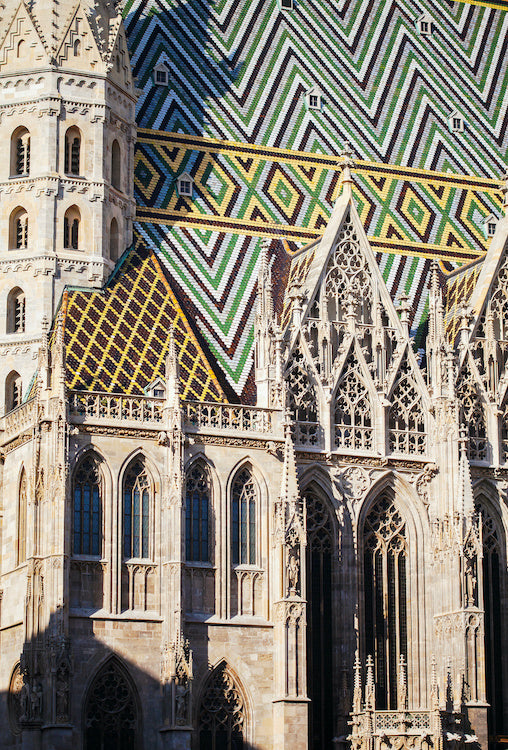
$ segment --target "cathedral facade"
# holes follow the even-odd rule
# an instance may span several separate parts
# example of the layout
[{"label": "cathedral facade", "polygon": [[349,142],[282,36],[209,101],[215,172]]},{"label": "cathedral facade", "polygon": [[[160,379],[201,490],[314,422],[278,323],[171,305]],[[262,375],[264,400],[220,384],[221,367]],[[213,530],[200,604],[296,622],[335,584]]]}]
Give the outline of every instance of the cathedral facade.
[{"label": "cathedral facade", "polygon": [[[206,272],[187,273],[185,290],[179,282],[181,244],[151,245],[151,230],[184,222],[197,222],[204,212],[185,218],[206,179],[220,167],[181,157],[176,138],[198,148],[173,122],[173,147],[164,127],[136,129],[148,110],[146,91],[130,69],[141,65],[139,22],[139,3],[127,3],[123,15],[113,1],[5,2],[0,20],[0,132],[6,160],[0,168],[0,377],[3,398],[0,428],[0,747],[36,750],[316,750],[351,747],[355,750],[461,750],[501,746],[507,740],[508,329],[508,182],[483,181],[500,208],[500,218],[485,215],[489,243],[465,246],[451,264],[452,241],[434,257],[418,244],[429,273],[419,278],[418,305],[409,281],[394,294],[393,275],[366,227],[365,159],[357,163],[347,142],[335,157],[328,216],[297,244],[251,218],[236,219],[235,231],[247,239],[239,256],[232,246],[222,259],[213,229],[199,229],[212,263],[220,255],[219,294],[250,295],[242,325],[221,344],[203,331],[230,310],[195,301]],[[178,79],[169,54],[152,67],[153,102]],[[165,190],[163,159],[177,163],[171,204],[146,206],[139,196]],[[303,92],[306,117],[326,108],[326,94],[317,86]],[[241,147],[204,136],[198,145],[209,154]],[[309,181],[326,157],[307,153]],[[254,181],[253,157],[240,155],[241,169]],[[429,179],[443,207],[448,189],[442,168],[442,188]],[[416,19],[420,36],[433,33],[426,14]],[[277,14],[295,10],[292,2],[281,1]],[[205,2],[189,9],[203,20]],[[465,126],[460,113],[454,113],[456,132]],[[271,144],[273,159],[284,159],[278,145]],[[209,206],[220,201],[210,187]]]}]

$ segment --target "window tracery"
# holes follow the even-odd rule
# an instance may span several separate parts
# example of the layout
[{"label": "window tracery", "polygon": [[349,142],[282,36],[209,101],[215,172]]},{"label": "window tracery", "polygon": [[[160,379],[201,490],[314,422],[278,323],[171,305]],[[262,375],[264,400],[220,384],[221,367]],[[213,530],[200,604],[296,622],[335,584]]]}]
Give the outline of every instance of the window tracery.
[{"label": "window tracery", "polygon": [[399,370],[391,396],[391,404],[388,414],[388,434],[389,450],[394,453],[415,454],[423,455],[426,451],[426,435],[422,401],[417,385],[406,360]]},{"label": "window tracery", "polygon": [[371,403],[365,386],[357,372],[359,366],[354,356],[349,356],[344,373],[337,386],[336,394],[334,419],[335,423],[335,447],[341,449],[371,450],[373,443],[373,424]]},{"label": "window tracery", "polygon": [[293,429],[296,443],[300,445],[318,445],[318,424],[316,391],[309,377],[305,364],[304,354],[296,347],[292,354],[285,376],[288,388],[288,405],[294,425]]},{"label": "window tracery", "polygon": [[74,478],[74,519],[73,524],[74,554],[101,555],[102,551],[101,525],[102,503],[102,485],[99,466],[97,460],[92,456],[88,456],[78,465]]},{"label": "window tracery", "polygon": [[390,494],[384,494],[377,501],[366,517],[363,530],[365,607],[364,639],[366,654],[374,656],[376,668],[376,707],[383,709],[397,709],[397,666],[401,654],[407,657],[407,627],[406,578],[407,544],[405,523]]},{"label": "window tracery", "polygon": [[188,471],[186,477],[186,561],[208,562],[210,558],[209,545],[209,515],[210,487],[209,474],[205,466],[200,463],[194,463]]},{"label": "window tracery", "polygon": [[246,712],[244,702],[232,676],[224,663],[214,670],[202,698],[199,714],[199,726],[200,750],[221,750],[225,749],[240,750],[244,747],[244,737],[246,725]]},{"label": "window tracery", "polygon": [[348,306],[353,304],[353,311],[359,323],[372,323],[371,313],[373,301],[373,295],[372,282],[367,261],[361,249],[353,224],[348,218],[343,225],[335,251],[330,258],[326,273],[324,289],[325,298],[327,303],[328,319],[332,321],[346,321],[348,314]]},{"label": "window tracery", "polygon": [[150,481],[143,462],[140,458],[132,463],[127,472],[124,481],[124,516],[123,520],[124,528],[124,535],[123,554],[124,558],[149,558],[150,489]]},{"label": "window tracery", "polygon": [[110,660],[102,669],[96,677],[91,687],[87,701],[85,717],[85,750],[96,750],[96,748],[108,748],[108,750],[135,750],[139,726],[137,704],[131,686],[114,660]]},{"label": "window tracery", "polygon": [[232,563],[256,565],[256,503],[257,495],[256,488],[251,471],[247,468],[243,468],[237,474],[232,485],[231,511],[232,519]]},{"label": "window tracery", "polygon": [[460,405],[459,410],[459,420],[461,425],[465,426],[468,434],[467,455],[470,460],[486,460],[488,455],[488,447],[487,432],[484,408],[477,384],[469,367],[465,367],[460,374],[457,384],[457,397]]}]

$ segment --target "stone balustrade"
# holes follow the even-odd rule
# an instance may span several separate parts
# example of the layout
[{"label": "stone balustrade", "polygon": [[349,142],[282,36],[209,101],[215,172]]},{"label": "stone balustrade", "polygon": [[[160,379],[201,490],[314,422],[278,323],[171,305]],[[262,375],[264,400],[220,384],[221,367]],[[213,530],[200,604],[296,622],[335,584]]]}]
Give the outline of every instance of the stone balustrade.
[{"label": "stone balustrade", "polygon": [[265,435],[273,433],[275,428],[276,412],[251,406],[223,404],[207,402],[192,402],[188,401],[183,403],[184,422],[186,431],[226,430],[261,433]]},{"label": "stone balustrade", "polygon": [[131,422],[138,424],[158,426],[163,422],[164,399],[141,396],[128,396],[95,392],[86,392],[72,391],[69,395],[69,410],[72,423]]}]

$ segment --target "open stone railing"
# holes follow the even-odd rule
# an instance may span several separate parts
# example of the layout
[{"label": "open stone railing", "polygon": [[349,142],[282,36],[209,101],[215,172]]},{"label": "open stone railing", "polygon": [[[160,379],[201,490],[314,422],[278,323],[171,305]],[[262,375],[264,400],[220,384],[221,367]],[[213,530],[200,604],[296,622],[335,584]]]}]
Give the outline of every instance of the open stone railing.
[{"label": "open stone railing", "polygon": [[94,392],[86,392],[72,391],[69,395],[69,409],[72,422],[130,422],[149,425],[160,425],[163,419],[164,399],[136,396],[134,397]]},{"label": "open stone railing", "polygon": [[4,439],[20,433],[26,429],[34,425],[36,416],[36,400],[33,398],[6,414],[3,420]]},{"label": "open stone railing", "polygon": [[231,405],[206,402],[193,402],[187,401],[182,404],[183,408],[185,428],[191,431],[226,430],[270,434],[274,432],[275,411],[249,406]]},{"label": "open stone railing", "polygon": [[374,732],[379,733],[385,732],[388,734],[392,733],[399,734],[402,729],[405,734],[415,734],[419,735],[425,730],[431,731],[431,711],[400,711],[396,712],[388,711],[375,711],[374,717]]}]

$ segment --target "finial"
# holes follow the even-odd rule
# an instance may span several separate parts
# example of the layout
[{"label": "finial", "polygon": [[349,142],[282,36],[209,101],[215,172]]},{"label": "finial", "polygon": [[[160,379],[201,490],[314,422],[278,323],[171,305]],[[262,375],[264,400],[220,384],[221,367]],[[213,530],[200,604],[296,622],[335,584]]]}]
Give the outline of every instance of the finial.
[{"label": "finial", "polygon": [[359,652],[357,649],[355,653],[354,672],[354,679],[353,702],[353,713],[360,713],[361,709],[362,688],[361,671],[361,665],[359,657]]},{"label": "finial", "polygon": [[343,187],[347,185],[350,187],[353,182],[351,172],[355,165],[353,159],[353,154],[350,143],[346,140],[344,144],[343,148],[339,155],[342,159],[343,166],[341,179],[341,183]]},{"label": "finial", "polygon": [[402,324],[407,335],[409,336],[409,317],[411,310],[411,305],[409,301],[410,297],[405,291],[398,295],[400,318]]}]

